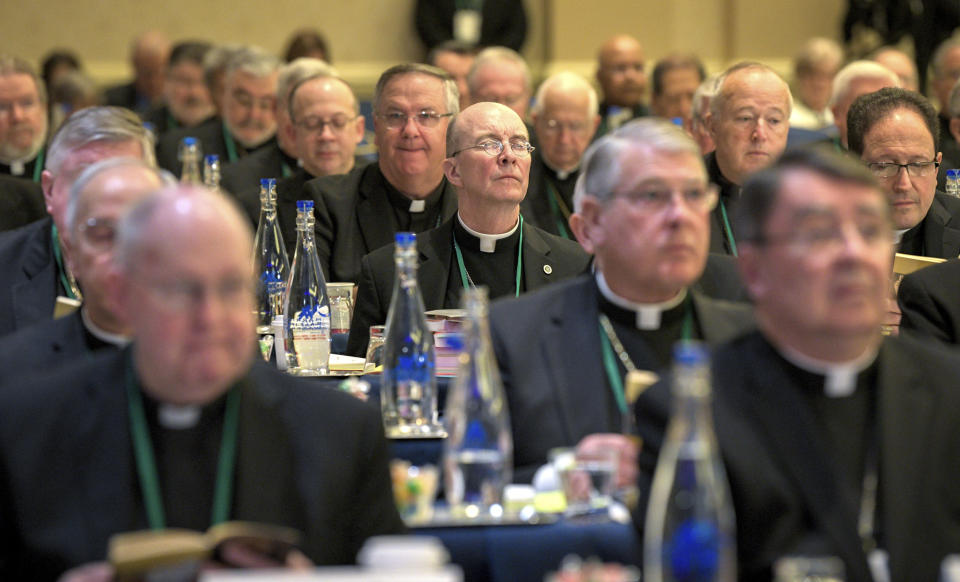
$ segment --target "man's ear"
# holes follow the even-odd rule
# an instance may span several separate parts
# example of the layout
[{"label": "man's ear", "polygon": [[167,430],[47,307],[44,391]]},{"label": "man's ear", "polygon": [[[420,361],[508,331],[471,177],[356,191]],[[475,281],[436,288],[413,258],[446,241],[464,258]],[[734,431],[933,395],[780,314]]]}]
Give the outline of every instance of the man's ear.
[{"label": "man's ear", "polygon": [[578,241],[587,253],[594,254],[598,243],[602,240],[603,228],[600,221],[603,208],[600,202],[593,196],[586,195],[582,199],[579,211],[571,216],[571,227]]},{"label": "man's ear", "polygon": [[52,199],[53,197],[52,188],[54,180],[52,173],[48,170],[44,170],[41,175],[41,187],[45,202],[45,206],[48,213],[52,215]]},{"label": "man's ear", "polygon": [[358,144],[363,141],[365,134],[365,119],[363,115],[358,115],[355,121],[356,143]]},{"label": "man's ear", "polygon": [[463,187],[463,182],[458,167],[456,159],[452,157],[445,158],[442,163],[443,172],[448,181],[453,185],[457,187]]}]

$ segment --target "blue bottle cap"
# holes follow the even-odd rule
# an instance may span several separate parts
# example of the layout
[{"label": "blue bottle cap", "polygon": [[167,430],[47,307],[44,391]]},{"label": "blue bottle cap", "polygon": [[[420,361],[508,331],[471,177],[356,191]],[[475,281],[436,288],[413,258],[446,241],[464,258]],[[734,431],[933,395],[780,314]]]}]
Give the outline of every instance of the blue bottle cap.
[{"label": "blue bottle cap", "polygon": [[191,146],[196,145],[197,141],[195,137],[188,137],[190,136],[183,138],[182,143],[185,146]]},{"label": "blue bottle cap", "polygon": [[261,189],[265,189],[269,188],[271,178],[261,178],[260,181],[260,185]]},{"label": "blue bottle cap", "polygon": [[416,234],[411,232],[396,232],[395,235],[395,240],[396,244],[401,245],[405,245],[414,244],[416,240]]},{"label": "blue bottle cap", "polygon": [[672,124],[683,129],[684,121],[682,117],[673,117],[671,120]]},{"label": "blue bottle cap", "polygon": [[314,207],[314,201],[310,200],[297,200],[297,208],[298,212],[312,212]]},{"label": "blue bottle cap", "polygon": [[674,346],[673,354],[675,362],[680,365],[689,366],[708,363],[709,355],[706,346],[701,342],[687,340],[678,342]]},{"label": "blue bottle cap", "polygon": [[220,161],[218,155],[214,154],[209,154],[205,156],[205,163],[210,164]]},{"label": "blue bottle cap", "polygon": [[946,177],[949,179],[953,179],[960,178],[960,169],[948,169],[946,173]]}]

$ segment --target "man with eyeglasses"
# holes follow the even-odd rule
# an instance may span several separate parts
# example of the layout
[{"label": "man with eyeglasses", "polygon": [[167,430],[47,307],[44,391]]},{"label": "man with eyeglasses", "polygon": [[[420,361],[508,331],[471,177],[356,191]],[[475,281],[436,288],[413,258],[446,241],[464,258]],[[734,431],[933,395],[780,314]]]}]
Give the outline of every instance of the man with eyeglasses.
[{"label": "man with eyeglasses", "polygon": [[152,137],[137,116],[128,110],[114,107],[93,107],[76,112],[58,130],[50,142],[41,179],[46,210],[49,216],[26,225],[0,234],[0,280],[5,281],[0,287],[0,336],[52,318],[58,305],[68,305],[82,300],[82,291],[70,267],[70,252],[63,242],[63,235],[69,230],[66,214],[71,186],[85,168],[101,160],[116,157],[132,157],[153,164],[153,146]]},{"label": "man with eyeglasses", "polygon": [[[833,556],[842,561],[846,581],[855,582],[882,580],[938,581],[941,561],[960,546],[960,498],[951,494],[960,475],[960,442],[955,438],[960,400],[956,386],[960,359],[928,344],[881,335],[893,256],[891,209],[882,188],[866,167],[831,151],[808,148],[789,151],[771,167],[748,178],[734,221],[740,240],[739,266],[753,302],[758,328],[716,349],[712,357],[713,417],[735,511],[738,580],[770,581],[775,561],[784,556]],[[637,424],[644,439],[642,472],[650,476],[669,413],[669,386],[650,388],[639,402]]]},{"label": "man with eyeglasses", "polygon": [[43,82],[29,63],[18,57],[0,55],[0,174],[9,175],[39,183],[44,163],[44,145],[47,135],[47,98]]},{"label": "man with eyeglasses", "polygon": [[277,58],[256,47],[241,48],[232,54],[227,65],[221,117],[215,117],[193,128],[185,128],[169,132],[160,138],[157,145],[157,159],[160,166],[179,177],[182,169],[182,161],[179,156],[181,140],[186,137],[195,137],[200,144],[204,156],[214,154],[218,156],[223,166],[234,163],[260,148],[271,145],[277,129],[276,108],[277,78],[280,63]]},{"label": "man with eyeglasses", "polygon": [[[447,157],[442,164],[447,178],[458,190],[459,207],[456,217],[418,237],[419,266],[418,281],[426,310],[461,307],[461,292],[466,287],[487,286],[491,300],[503,297],[514,297],[583,272],[590,258],[577,243],[554,236],[524,221],[519,207],[527,191],[532,146],[525,125],[517,114],[505,105],[485,102],[470,106],[450,122],[446,142]],[[356,355],[365,354],[369,326],[385,323],[395,279],[394,249],[391,244],[363,258],[358,296],[346,352]]]},{"label": "man with eyeglasses", "polygon": [[122,348],[129,342],[127,324],[111,303],[108,291],[111,277],[116,224],[124,213],[142,197],[174,182],[171,176],[136,158],[120,157],[106,159],[87,167],[71,186],[66,211],[67,228],[63,233],[62,239],[69,268],[83,292],[83,305],[70,315],[37,323],[0,339],[0,368],[6,376],[25,370],[46,370],[105,348]]},{"label": "man with eyeglasses", "polygon": [[596,134],[598,138],[632,119],[648,115],[648,110],[643,101],[647,85],[644,51],[639,41],[633,37],[625,34],[618,34],[605,41],[599,50],[596,77],[604,97],[599,109],[602,120]]},{"label": "man with eyeglasses", "polygon": [[786,148],[789,123],[793,102],[788,85],[770,66],[756,62],[742,62],[729,67],[717,81],[716,94],[711,100],[706,122],[716,149],[705,157],[710,181],[719,187],[719,201],[711,217],[711,252],[737,255],[737,234],[732,226],[731,219],[739,198],[740,187],[749,175],[772,164]]},{"label": "man with eyeglasses", "polygon": [[658,374],[671,363],[671,346],[679,339],[699,339],[715,344],[730,338],[749,324],[749,308],[710,298],[724,285],[738,286],[731,258],[708,255],[710,212],[716,202],[716,191],[709,183],[698,146],[679,128],[657,117],[636,120],[595,141],[585,153],[575,196],[576,212],[571,219],[581,245],[594,256],[593,271],[526,296],[492,305],[490,312],[491,334],[508,401],[513,431],[515,479],[529,482],[555,447],[614,448],[620,455],[619,485],[631,483],[636,473],[636,447],[623,433],[631,432],[630,395],[625,394],[625,374],[634,370]]},{"label": "man with eyeglasses", "polygon": [[887,190],[893,213],[893,223],[898,253],[951,259],[960,253],[960,200],[936,191],[938,169],[941,158],[939,151],[939,131],[935,109],[922,95],[899,88],[885,88],[858,98],[851,106],[847,118],[849,150],[862,160]]},{"label": "man with eyeglasses", "polygon": [[394,233],[402,231],[421,232],[438,226],[454,214],[457,207],[456,192],[443,176],[444,142],[449,119],[459,111],[456,84],[447,73],[432,66],[420,64],[405,64],[392,67],[381,75],[375,89],[373,104],[375,139],[379,152],[377,163],[355,168],[346,174],[319,178],[306,182],[302,197],[315,200],[316,228],[316,247],[327,281],[358,282],[360,275],[360,260],[368,253],[393,242]]},{"label": "man with eyeglasses", "polygon": [[[347,394],[285,375],[261,360],[255,353],[252,232],[245,218],[225,195],[192,186],[177,186],[141,199],[117,224],[112,296],[131,333],[132,345],[121,351],[105,351],[53,371],[31,371],[30,379],[12,378],[0,386],[0,533],[5,542],[0,550],[0,579],[57,580],[63,571],[106,559],[111,534],[146,529],[181,528],[200,531],[223,521],[240,520],[292,527],[303,533],[299,551],[273,556],[242,542],[230,543],[210,561],[233,566],[277,567],[295,562],[308,567],[303,555],[319,565],[355,563],[357,552],[369,536],[403,533],[404,527],[394,504],[388,469],[388,452],[378,411]],[[101,563],[87,579],[76,570],[59,579],[114,580],[110,566]]]},{"label": "man with eyeglasses", "polygon": [[552,234],[573,240],[575,236],[568,225],[573,206],[573,192],[579,171],[581,157],[592,139],[600,120],[596,92],[586,80],[572,72],[561,72],[551,76],[540,85],[531,113],[538,146],[532,156],[528,194],[521,205],[521,212],[528,221]]},{"label": "man with eyeglasses", "polygon": [[[256,227],[260,217],[260,179],[271,178],[278,180],[278,194],[283,180],[294,180],[293,188],[297,197],[306,179],[301,175],[303,162],[294,130],[290,109],[290,97],[293,89],[302,81],[314,75],[333,74],[333,69],[326,63],[318,59],[305,57],[294,60],[280,68],[277,79],[276,92],[276,108],[277,126],[276,139],[235,163],[227,165],[222,172],[221,188],[237,198]],[[295,205],[291,208],[295,216]],[[287,240],[289,246],[295,243]]]},{"label": "man with eyeglasses", "polygon": [[290,123],[285,129],[300,155],[301,166],[292,176],[279,180],[277,184],[277,209],[279,225],[288,253],[291,257],[296,245],[296,202],[303,197],[303,187],[306,182],[318,177],[345,174],[362,164],[355,156],[357,146],[364,138],[365,118],[359,114],[359,105],[349,85],[331,71],[314,73],[295,84],[289,92],[289,103]]},{"label": "man with eyeglasses", "polygon": [[496,102],[510,107],[526,122],[527,111],[532,91],[532,76],[525,59],[514,50],[500,46],[487,48],[478,53],[467,75],[467,83],[472,104],[483,102]]},{"label": "man with eyeglasses", "polygon": [[207,54],[212,48],[209,43],[196,41],[177,42],[171,49],[163,81],[163,95],[164,103],[150,110],[144,117],[145,122],[151,123],[158,136],[177,128],[197,126],[216,114],[216,110],[205,82],[203,63]]}]

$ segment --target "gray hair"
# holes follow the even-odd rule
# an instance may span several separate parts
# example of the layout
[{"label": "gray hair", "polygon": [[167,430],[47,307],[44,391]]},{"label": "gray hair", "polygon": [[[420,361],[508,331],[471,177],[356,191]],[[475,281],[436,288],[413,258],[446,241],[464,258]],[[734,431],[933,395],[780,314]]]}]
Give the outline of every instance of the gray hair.
[{"label": "gray hair", "polygon": [[337,76],[336,70],[325,61],[318,59],[306,57],[300,57],[281,67],[277,81],[277,102],[281,108],[292,111],[292,97],[293,91],[308,78],[316,78],[320,76]]},{"label": "gray hair", "polygon": [[706,110],[704,112],[704,98],[708,101],[707,108],[715,96],[717,91],[717,84],[720,78],[721,74],[717,73],[706,78],[698,87],[695,92],[692,100],[691,117],[691,127],[695,128],[704,123]]},{"label": "gray hair", "polygon": [[863,79],[871,79],[889,81],[893,87],[900,87],[899,77],[891,70],[876,62],[868,60],[857,60],[846,65],[836,75],[833,82],[833,88],[829,104],[832,108],[848,99],[850,90],[854,82]]},{"label": "gray hair", "polygon": [[24,74],[29,76],[33,79],[39,99],[43,103],[47,103],[47,94],[44,82],[39,76],[35,68],[27,61],[19,57],[11,55],[0,55],[0,76],[4,76],[18,74]]},{"label": "gray hair", "polygon": [[144,127],[139,117],[127,109],[110,106],[100,106],[82,109],[69,117],[54,135],[48,148],[45,169],[55,175],[59,174],[64,161],[73,151],[94,143],[113,143],[136,142],[140,145],[144,162],[152,166],[156,164],[154,151],[153,134]]},{"label": "gray hair", "polygon": [[814,37],[805,42],[795,57],[794,62],[794,70],[795,76],[803,76],[811,73],[821,66],[825,65],[835,70],[843,63],[843,48],[835,40],[821,37]]},{"label": "gray hair", "polygon": [[446,108],[445,113],[459,114],[459,93],[455,81],[446,71],[434,66],[418,63],[408,63],[391,67],[382,73],[377,82],[375,89],[373,101],[373,109],[374,113],[380,113],[380,108],[382,96],[388,85],[396,78],[404,75],[419,74],[434,77],[440,80],[442,84],[443,98]]},{"label": "gray hair", "polygon": [[241,72],[257,78],[262,78],[270,76],[279,70],[281,63],[277,57],[256,46],[243,46],[231,54],[226,64],[226,72],[225,79],[228,83],[232,76]]},{"label": "gray hair", "polygon": [[120,157],[104,159],[85,168],[71,186],[66,211],[66,223],[71,233],[75,233],[78,226],[77,221],[80,208],[84,198],[83,194],[90,183],[101,174],[117,168],[136,168],[141,169],[156,177],[160,184],[159,188],[168,187],[176,184],[176,178],[168,172],[135,158]]},{"label": "gray hair", "polygon": [[629,149],[637,147],[646,147],[658,152],[677,154],[689,154],[697,159],[706,177],[706,170],[703,166],[702,154],[697,144],[682,130],[667,120],[653,117],[646,117],[631,121],[594,142],[586,151],[581,162],[581,171],[575,186],[574,197],[575,212],[581,212],[584,197],[590,196],[602,203],[608,202],[613,196],[622,179],[622,170],[628,163],[624,158]]},{"label": "gray hair", "polygon": [[948,112],[951,117],[960,117],[960,78],[957,83],[955,83],[950,93],[948,103],[949,103]]},{"label": "gray hair", "polygon": [[525,89],[528,94],[532,93],[533,86],[531,71],[525,59],[517,52],[509,48],[500,46],[493,46],[482,50],[477,55],[467,75],[467,83],[470,90],[471,94],[476,91],[475,78],[481,68],[488,65],[500,66],[503,62],[511,63],[519,67],[522,71]]},{"label": "gray hair", "polygon": [[724,87],[728,78],[737,72],[751,70],[765,72],[773,75],[782,82],[788,98],[788,109],[785,113],[789,116],[793,109],[793,98],[788,85],[774,69],[767,65],[759,62],[751,61],[744,61],[735,64],[730,67],[721,74],[716,83],[716,92],[710,103],[710,111],[712,115],[720,116],[727,102],[731,97]]},{"label": "gray hair", "polygon": [[556,91],[562,95],[578,90],[586,92],[588,99],[587,115],[592,118],[598,114],[598,97],[595,88],[581,76],[570,71],[562,71],[550,76],[541,83],[537,91],[535,101],[531,109],[531,115],[539,115],[543,111],[545,99],[549,91]]},{"label": "gray hair", "polygon": [[221,73],[225,73],[227,66],[234,54],[241,50],[241,45],[232,44],[230,45],[217,46],[210,49],[204,58],[203,64],[204,72],[204,81],[208,88],[212,91],[217,78]]}]

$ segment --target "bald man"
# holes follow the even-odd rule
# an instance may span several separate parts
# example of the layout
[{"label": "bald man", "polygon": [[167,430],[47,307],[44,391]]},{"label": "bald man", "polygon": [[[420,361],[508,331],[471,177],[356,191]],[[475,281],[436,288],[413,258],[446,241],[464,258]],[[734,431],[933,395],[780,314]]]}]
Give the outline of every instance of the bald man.
[{"label": "bald man", "polygon": [[63,243],[67,253],[69,267],[82,291],[84,300],[82,306],[72,314],[33,325],[0,339],[0,377],[6,377],[27,370],[49,369],[102,349],[123,347],[128,343],[127,326],[110,301],[107,292],[112,266],[116,225],[124,213],[141,198],[173,182],[173,177],[136,158],[121,157],[105,159],[86,168],[72,185],[66,213],[67,228],[63,234]]},{"label": "bald man", "polygon": [[[141,200],[118,224],[112,295],[134,341],[129,348],[81,359],[52,373],[34,371],[27,391],[19,378],[0,385],[0,521],[5,542],[0,549],[0,579],[54,580],[67,569],[106,558],[108,537],[123,531],[169,527],[203,530],[224,520],[246,520],[294,527],[303,533],[301,551],[316,564],[351,564],[368,536],[403,532],[403,525],[394,506],[387,466],[387,446],[378,412],[349,395],[287,376],[255,357],[252,233],[240,211],[222,194],[179,185]],[[236,564],[226,553],[216,559]]]},{"label": "bald man", "polygon": [[601,124],[597,132],[597,137],[615,129],[631,119],[647,115],[648,111],[643,101],[647,86],[644,51],[639,41],[630,35],[618,34],[607,40],[601,47],[598,54],[598,65],[596,76],[602,90],[603,100],[600,105]]},{"label": "bald man", "polygon": [[875,62],[863,60],[859,60],[850,63],[843,67],[837,74],[835,78],[830,103],[831,109],[838,132],[837,140],[834,146],[840,151],[844,151],[848,148],[847,127],[847,115],[852,104],[858,97],[874,92],[887,87],[900,87],[900,80],[893,71]]},{"label": "bald man", "polygon": [[528,193],[521,205],[521,212],[528,221],[550,233],[573,240],[574,236],[568,224],[573,207],[573,190],[578,176],[581,157],[592,139],[600,121],[596,92],[586,80],[574,73],[562,72],[551,76],[540,85],[531,114],[538,145],[532,156]]},{"label": "bald man", "polygon": [[134,79],[128,83],[109,88],[104,93],[106,104],[128,108],[144,116],[162,98],[166,65],[172,45],[166,35],[159,31],[147,31],[134,39],[131,45],[130,61],[134,71]]},{"label": "bald man", "polygon": [[729,218],[739,199],[740,187],[749,175],[772,164],[785,150],[792,100],[788,85],[768,66],[753,62],[743,62],[730,67],[718,80],[716,96],[711,100],[707,124],[716,149],[705,157],[710,181],[720,187],[720,197],[711,217],[711,252],[737,255],[736,238]]},{"label": "bald man", "polygon": [[[587,266],[588,256],[577,243],[550,234],[522,221],[519,207],[527,191],[532,149],[526,127],[518,115],[505,105],[485,102],[469,107],[451,121],[446,138],[446,158],[443,165],[445,177],[457,189],[459,204],[457,215],[438,227],[418,236],[419,265],[418,278],[426,310],[459,307],[461,290],[465,287],[483,285],[488,286],[490,299],[518,295],[580,273]],[[395,274],[393,244],[366,255],[362,261],[358,296],[347,349],[348,353],[358,355],[365,353],[370,326],[384,323],[390,303]]]}]

